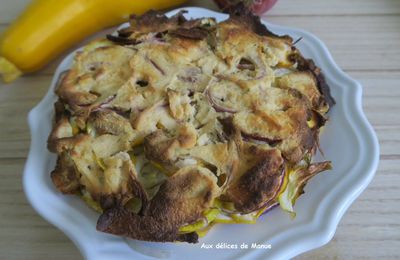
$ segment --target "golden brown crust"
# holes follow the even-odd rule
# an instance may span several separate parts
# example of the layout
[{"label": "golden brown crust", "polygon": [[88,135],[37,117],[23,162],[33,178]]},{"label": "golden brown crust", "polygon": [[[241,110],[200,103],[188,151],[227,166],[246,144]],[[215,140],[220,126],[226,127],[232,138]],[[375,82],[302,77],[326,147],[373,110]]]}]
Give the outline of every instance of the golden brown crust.
[{"label": "golden brown crust", "polygon": [[99,135],[108,134],[116,135],[121,136],[126,135],[129,139],[135,135],[134,131],[131,125],[128,120],[114,111],[112,110],[105,109],[92,112],[88,118],[87,125],[89,127],[91,127],[91,131],[95,131],[95,133]]},{"label": "golden brown crust", "polygon": [[239,6],[232,9],[229,20],[217,23],[211,18],[187,20],[181,12],[170,18],[157,12],[150,12],[140,17],[132,16],[130,26],[108,36],[108,40],[94,41],[78,52],[70,69],[61,77],[56,90],[59,99],[55,105],[56,114],[53,129],[48,139],[48,149],[58,155],[57,165],[51,176],[56,187],[65,194],[79,193],[93,207],[103,212],[98,222],[98,230],[137,239],[153,241],[177,241],[196,242],[198,234],[179,229],[205,221],[207,212],[216,208],[225,214],[227,210],[216,205],[221,201],[233,205],[230,211],[240,215],[255,214],[262,208],[275,204],[284,178],[284,166],[297,167],[313,154],[318,146],[318,132],[326,120],[326,113],[333,102],[320,70],[311,62],[302,57],[289,36],[278,36],[268,30],[257,18]]},{"label": "golden brown crust", "polygon": [[287,89],[293,89],[299,92],[300,94],[305,96],[310,103],[310,105],[317,110],[321,109],[323,105],[322,102],[322,96],[318,88],[316,80],[313,74],[309,71],[305,71],[301,72],[295,72],[287,74],[277,79],[277,85],[282,88]]}]

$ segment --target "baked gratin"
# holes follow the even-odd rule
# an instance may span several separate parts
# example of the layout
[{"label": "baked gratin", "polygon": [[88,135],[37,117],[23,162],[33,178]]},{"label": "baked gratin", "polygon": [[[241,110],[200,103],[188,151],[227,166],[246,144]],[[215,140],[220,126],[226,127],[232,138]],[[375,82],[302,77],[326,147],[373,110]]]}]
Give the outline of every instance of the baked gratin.
[{"label": "baked gratin", "polygon": [[232,8],[229,19],[219,23],[212,18],[187,20],[181,12],[169,18],[159,12],[150,12],[140,17],[131,17],[130,26],[104,39],[91,43],[76,54],[70,69],[60,78],[56,91],[59,100],[55,103],[55,123],[48,140],[48,149],[58,155],[56,167],[51,173],[52,181],[61,193],[77,195],[100,214],[97,225],[99,231],[145,241],[182,241],[194,243],[216,223],[255,223],[258,217],[276,205],[293,215],[293,206],[307,181],[318,173],[332,167],[328,161],[313,163],[311,158],[318,148],[319,133],[327,118],[326,114],[334,102],[320,69],[310,60],[303,58],[291,37],[274,35],[257,18],[240,7]]}]

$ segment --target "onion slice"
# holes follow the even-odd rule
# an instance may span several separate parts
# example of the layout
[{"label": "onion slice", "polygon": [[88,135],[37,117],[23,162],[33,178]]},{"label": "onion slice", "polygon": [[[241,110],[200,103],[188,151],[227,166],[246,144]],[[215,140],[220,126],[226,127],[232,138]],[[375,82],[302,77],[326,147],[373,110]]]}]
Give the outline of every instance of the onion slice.
[{"label": "onion slice", "polygon": [[205,92],[207,98],[212,107],[217,111],[215,112],[222,112],[233,113],[231,114],[239,112],[237,110],[225,107],[222,106],[217,103],[214,98],[210,92],[209,88],[207,88]]},{"label": "onion slice", "polygon": [[273,147],[277,145],[282,142],[282,139],[276,138],[278,139],[272,139],[267,137],[263,137],[258,135],[253,134],[249,134],[242,131],[241,133],[243,138],[246,140],[253,140],[266,143],[271,146]]}]

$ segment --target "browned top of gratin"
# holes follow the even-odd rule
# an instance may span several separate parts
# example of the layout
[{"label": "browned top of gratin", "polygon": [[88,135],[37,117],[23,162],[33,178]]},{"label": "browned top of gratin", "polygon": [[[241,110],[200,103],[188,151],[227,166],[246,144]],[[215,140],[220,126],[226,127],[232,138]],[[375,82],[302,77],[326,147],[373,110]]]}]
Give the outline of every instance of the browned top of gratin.
[{"label": "browned top of gratin", "polygon": [[294,45],[291,37],[274,35],[254,16],[236,7],[228,20],[218,23],[212,18],[187,20],[181,12],[170,18],[156,12],[150,12],[140,17],[131,17],[130,26],[104,40],[93,42],[77,53],[70,68],[60,80],[56,92],[59,99],[55,105],[55,124],[48,141],[48,149],[58,155],[57,165],[51,176],[56,187],[64,194],[78,194],[92,207],[102,213],[97,224],[98,230],[141,240],[156,241],[179,241],[194,242],[216,223],[253,223],[259,215],[278,203],[287,211],[293,212],[292,206],[310,177],[330,167],[329,162],[311,163],[311,158],[318,146],[319,131],[326,121],[326,113],[334,103],[321,72],[311,60],[305,59]]}]

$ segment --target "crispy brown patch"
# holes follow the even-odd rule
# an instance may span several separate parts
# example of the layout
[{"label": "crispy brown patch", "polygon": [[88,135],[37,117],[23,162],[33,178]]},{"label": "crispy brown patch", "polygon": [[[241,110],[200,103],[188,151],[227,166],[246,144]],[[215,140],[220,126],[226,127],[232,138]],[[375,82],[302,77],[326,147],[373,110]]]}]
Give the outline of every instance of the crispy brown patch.
[{"label": "crispy brown patch", "polygon": [[187,20],[183,15],[187,11],[181,11],[169,18],[164,14],[157,11],[151,10],[140,16],[131,15],[130,20],[130,27],[124,28],[118,31],[118,36],[108,35],[107,38],[112,41],[118,44],[136,44],[141,42],[134,39],[135,35],[139,35],[149,33],[155,33],[157,37],[162,37],[162,34],[169,32],[173,35],[191,39],[204,39],[207,35],[207,31],[202,23],[201,24],[202,19],[197,19]]},{"label": "crispy brown patch", "polygon": [[290,108],[287,112],[290,117],[293,121],[296,131],[290,136],[282,141],[283,142],[277,146],[282,150],[282,153],[285,159],[292,163],[296,163],[303,159],[304,155],[308,152],[312,151],[318,142],[318,134],[317,129],[310,129],[307,124],[307,120],[309,117],[310,110],[306,107],[303,106],[302,108]]},{"label": "crispy brown patch", "polygon": [[198,237],[195,232],[187,234],[178,235],[178,228],[165,225],[165,223],[157,218],[150,216],[142,217],[121,207],[118,208],[113,208],[104,212],[99,218],[97,224],[97,230],[108,233],[140,240],[160,242],[170,242],[179,241],[193,243],[198,243]]},{"label": "crispy brown patch", "polygon": [[[227,200],[234,202],[236,209],[242,213],[248,213],[258,209],[275,198],[281,186],[284,174],[283,169],[283,160],[280,154],[277,150],[272,150],[266,151],[260,154],[261,151],[255,151],[254,149],[259,150],[256,148],[250,148],[249,152],[253,149],[253,152],[261,155],[254,166],[247,170],[236,180],[229,186],[225,195]],[[238,163],[247,163],[242,160]]]},{"label": "crispy brown patch", "polygon": [[83,134],[79,134],[72,137],[58,138],[48,139],[47,147],[49,151],[61,154],[62,152],[69,151],[74,147],[80,143],[85,141],[85,140],[89,137]]},{"label": "crispy brown patch", "polygon": [[186,11],[179,12],[175,15],[170,18],[167,17],[164,13],[152,10],[151,10],[140,16],[131,15],[130,20],[130,28],[132,32],[138,31],[142,33],[151,32],[161,32],[166,31],[172,28],[175,28],[180,25],[187,21],[183,15]]},{"label": "crispy brown patch", "polygon": [[297,68],[301,71],[309,71],[315,76],[319,90],[323,96],[324,99],[327,104],[331,107],[336,104],[336,103],[330,92],[330,88],[328,84],[327,84],[324,76],[320,69],[315,64],[313,60],[304,58],[296,48],[295,51],[291,56],[290,59],[295,62],[297,62]]},{"label": "crispy brown patch", "polygon": [[208,37],[208,31],[212,30],[212,26],[216,21],[212,18],[207,18],[210,23],[203,23],[203,19],[196,19],[188,20],[182,15],[187,11],[181,11],[169,18],[163,13],[151,10],[140,16],[132,15],[130,21],[130,26],[122,29],[118,31],[118,35],[107,35],[107,39],[119,45],[135,45],[147,40],[146,37],[142,38],[142,36],[152,32],[154,39],[160,42],[165,42],[164,36],[168,33],[171,36],[194,40],[202,40]]},{"label": "crispy brown patch", "polygon": [[110,209],[100,216],[96,227],[100,231],[141,240],[165,242],[171,241],[176,241],[197,242],[197,234],[188,234],[182,235],[178,234],[179,227],[187,223],[192,223],[201,217],[202,212],[210,206],[213,200],[218,194],[218,189],[215,176],[205,168],[187,167],[178,172],[164,183],[157,194],[152,200],[149,207],[144,216],[140,216],[121,207]]},{"label": "crispy brown patch", "polygon": [[56,167],[51,173],[51,178],[54,184],[61,193],[66,194],[76,194],[79,190],[80,185],[79,178],[80,174],[76,170],[73,162],[67,153],[63,153],[58,156]]}]

